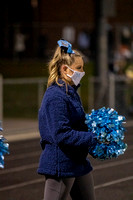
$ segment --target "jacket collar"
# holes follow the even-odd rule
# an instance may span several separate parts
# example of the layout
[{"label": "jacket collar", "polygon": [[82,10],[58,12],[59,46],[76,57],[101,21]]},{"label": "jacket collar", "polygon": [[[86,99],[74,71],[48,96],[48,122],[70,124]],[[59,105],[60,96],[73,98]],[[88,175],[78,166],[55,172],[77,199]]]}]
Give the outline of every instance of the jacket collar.
[{"label": "jacket collar", "polygon": [[[80,86],[80,84],[76,85],[78,86],[72,85],[72,86],[66,83],[61,79],[59,79],[58,82],[60,84],[62,84],[62,86],[60,86],[62,90],[65,90],[63,91],[69,93],[67,94],[72,94],[76,92]],[[57,85],[56,82],[55,84]]]}]

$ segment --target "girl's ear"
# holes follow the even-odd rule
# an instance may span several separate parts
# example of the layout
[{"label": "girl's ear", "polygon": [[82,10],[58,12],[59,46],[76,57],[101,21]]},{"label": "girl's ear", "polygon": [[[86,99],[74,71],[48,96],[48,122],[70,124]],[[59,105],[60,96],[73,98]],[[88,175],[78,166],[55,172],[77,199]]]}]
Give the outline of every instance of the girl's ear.
[{"label": "girl's ear", "polygon": [[68,68],[66,65],[62,65],[61,67],[61,71],[65,73],[67,72]]}]

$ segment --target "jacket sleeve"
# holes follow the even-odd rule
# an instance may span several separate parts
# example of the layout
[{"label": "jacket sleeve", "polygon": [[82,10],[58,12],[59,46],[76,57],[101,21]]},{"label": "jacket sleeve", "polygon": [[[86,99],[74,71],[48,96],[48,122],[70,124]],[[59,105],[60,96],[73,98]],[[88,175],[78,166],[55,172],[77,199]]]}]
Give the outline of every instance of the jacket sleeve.
[{"label": "jacket sleeve", "polygon": [[94,144],[95,139],[93,139],[93,133],[91,132],[87,132],[77,131],[72,129],[70,123],[70,119],[68,109],[68,102],[64,99],[61,97],[54,97],[45,102],[42,106],[43,118],[44,119],[43,123],[45,123],[49,130],[47,134],[53,138],[54,143],[60,145],[64,145],[88,147]]}]

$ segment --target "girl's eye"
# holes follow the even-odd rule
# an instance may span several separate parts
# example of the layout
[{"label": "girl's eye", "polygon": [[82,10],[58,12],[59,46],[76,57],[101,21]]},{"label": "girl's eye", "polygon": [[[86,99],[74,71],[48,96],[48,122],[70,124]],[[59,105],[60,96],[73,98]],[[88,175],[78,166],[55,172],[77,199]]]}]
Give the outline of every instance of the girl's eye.
[{"label": "girl's eye", "polygon": [[77,69],[81,69],[81,66],[80,66],[78,67],[77,68]]}]

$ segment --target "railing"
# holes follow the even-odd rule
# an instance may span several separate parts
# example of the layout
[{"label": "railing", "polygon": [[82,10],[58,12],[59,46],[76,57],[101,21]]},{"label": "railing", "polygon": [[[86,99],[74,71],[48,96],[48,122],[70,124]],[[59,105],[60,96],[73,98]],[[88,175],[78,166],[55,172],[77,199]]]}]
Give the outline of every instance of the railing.
[{"label": "railing", "polygon": [[[26,89],[29,85],[36,85],[37,87],[37,95],[36,93],[37,99],[37,108],[39,108],[41,103],[44,92],[46,88],[47,83],[47,79],[46,77],[36,78],[23,78],[7,79],[2,79],[2,78],[1,76],[0,83],[0,90],[1,94],[0,111],[1,111],[0,120],[2,120],[3,116],[3,112],[5,104],[7,103],[3,101],[3,100],[5,96],[5,89],[6,91],[5,87],[7,86],[11,88],[9,89],[12,90],[12,86],[14,86],[13,89],[14,89],[16,85],[16,87],[21,86],[25,86]],[[16,101],[17,97],[17,93],[15,97],[14,95],[14,101]],[[30,96],[31,90],[30,92],[29,90],[29,98]],[[23,91],[22,90],[23,96],[25,95]]]},{"label": "railing", "polygon": [[38,107],[39,107],[41,102],[44,91],[44,86],[46,86],[47,82],[47,78],[45,77],[41,78],[24,78],[8,79],[4,79],[3,84],[8,85],[6,84],[10,85],[23,84],[37,84],[38,86]]},{"label": "railing", "polygon": [[[133,81],[131,81],[124,76],[117,76],[113,74],[110,74],[108,78],[105,98],[103,98],[102,106],[107,106],[122,111],[130,106],[131,108],[133,105],[132,99],[133,97]],[[13,87],[14,91],[16,86],[17,88],[19,85],[24,86],[24,84],[27,90],[28,85],[32,85],[32,88],[34,88],[33,84],[34,85],[36,85],[37,89],[35,92],[33,90],[33,94],[34,93],[37,92],[36,97],[37,95],[36,103],[37,109],[39,108],[42,100],[43,95],[45,91],[47,82],[47,78],[46,77],[36,78],[26,78],[6,79],[2,79],[2,76],[0,76],[0,120],[2,120],[3,116],[3,109],[7,101],[3,101],[3,100],[8,92],[5,95],[5,87],[9,86],[8,91],[12,90],[11,86],[15,86]],[[90,78],[89,78],[85,85],[89,84],[88,99],[88,103],[86,103],[89,111],[94,108],[97,109],[96,102],[100,101],[97,97],[97,93],[99,89],[100,81],[100,79],[96,77],[92,77]],[[22,92],[24,97],[25,93],[25,88],[24,91],[20,91],[20,95]],[[31,91],[27,91],[29,98],[31,94]],[[12,101],[16,101],[17,97],[14,96]],[[84,98],[83,93],[81,99]],[[12,105],[12,102],[7,103]],[[82,89],[82,85],[80,89],[81,91]],[[33,110],[32,106],[30,109]],[[19,106],[23,105],[21,103]],[[25,100],[28,101],[32,101],[30,100]],[[80,94],[80,90],[79,93]]]},{"label": "railing", "polygon": [[[125,76],[117,75],[110,73],[112,74],[109,74],[106,84],[108,85],[105,88],[105,95],[103,100],[102,105],[103,106],[111,107],[119,111],[124,114],[129,111],[129,107],[133,107],[133,81]],[[100,79],[97,77],[93,77],[89,78],[89,100],[88,98],[89,103],[88,104],[90,108],[89,110],[100,107],[101,105],[97,103],[100,100],[96,97],[98,96],[97,94],[99,91]]]}]

